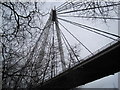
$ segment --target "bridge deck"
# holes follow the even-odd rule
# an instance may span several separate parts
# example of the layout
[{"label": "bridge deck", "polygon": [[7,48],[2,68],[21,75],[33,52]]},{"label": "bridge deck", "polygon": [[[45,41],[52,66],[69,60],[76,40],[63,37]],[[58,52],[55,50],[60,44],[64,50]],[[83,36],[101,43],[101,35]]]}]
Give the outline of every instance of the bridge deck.
[{"label": "bridge deck", "polygon": [[68,89],[73,88],[80,85],[83,85],[89,82],[99,79],[108,75],[114,74],[115,73],[119,71],[120,71],[120,65],[119,61],[120,63],[118,56],[119,58],[120,52],[120,42],[118,42],[116,43],[102,51],[95,55],[89,58],[85,61],[68,70],[53,78],[47,81],[41,86],[36,87],[37,89],[40,88],[63,88]]}]

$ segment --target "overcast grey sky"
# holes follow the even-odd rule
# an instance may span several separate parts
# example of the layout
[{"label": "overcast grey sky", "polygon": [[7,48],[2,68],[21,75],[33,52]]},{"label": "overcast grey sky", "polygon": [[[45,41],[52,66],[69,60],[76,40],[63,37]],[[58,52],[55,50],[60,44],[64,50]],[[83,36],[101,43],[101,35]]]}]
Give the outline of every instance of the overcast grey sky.
[{"label": "overcast grey sky", "polygon": [[[60,24],[61,23],[71,32],[86,46],[93,52],[99,49],[112,41],[114,40],[111,40],[102,36],[89,32],[76,26],[70,25],[72,24],[66,23],[64,22],[59,20]],[[110,32],[114,34],[118,34],[118,21],[108,20],[107,24],[106,25],[103,21],[99,20],[82,19],[74,18],[69,17],[69,18],[64,17],[60,17],[71,21],[72,21],[80,23],[86,25],[93,27]],[[105,78],[98,81],[96,81],[91,84],[86,85],[85,87],[104,87],[102,88],[109,87],[118,87],[118,83],[117,82],[118,78],[117,76],[119,75],[115,74],[113,77],[113,75],[108,78],[105,79]],[[48,2],[44,4],[46,5],[41,9],[47,12],[48,12],[52,9],[50,8],[53,8],[58,6],[63,3],[61,2]],[[61,30],[63,31],[69,42],[73,45],[78,42],[72,37],[60,26]],[[81,46],[81,55],[80,55],[82,58],[90,54],[86,49]],[[45,17],[44,22],[48,19],[46,18]],[[1,16],[0,17],[0,21],[1,21],[2,21]],[[1,29],[0,31],[1,33]],[[0,23],[3,23],[1,22]],[[97,82],[99,83],[96,83]],[[105,83],[107,84],[104,84]]]}]

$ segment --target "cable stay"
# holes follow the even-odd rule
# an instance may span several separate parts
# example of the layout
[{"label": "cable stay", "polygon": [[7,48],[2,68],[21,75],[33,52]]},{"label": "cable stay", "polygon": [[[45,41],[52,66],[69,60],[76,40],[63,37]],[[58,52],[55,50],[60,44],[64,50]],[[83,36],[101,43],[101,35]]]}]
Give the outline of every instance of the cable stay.
[{"label": "cable stay", "polygon": [[[78,62],[80,62],[80,61],[75,53],[69,42],[61,30],[61,31],[63,37],[62,38],[63,39],[65,45],[69,53],[70,56],[69,48],[70,48]],[[66,43],[68,43],[66,44]],[[68,46],[67,45],[68,44]],[[66,42],[65,41],[66,41]],[[69,46],[69,47],[68,47]],[[74,62],[74,61],[73,61]]]},{"label": "cable stay", "polygon": [[85,18],[89,19],[87,18],[99,19],[109,19],[116,20],[120,20],[120,18],[110,17],[97,17],[85,16],[78,16],[66,15],[57,15],[60,17],[76,17],[81,18]]},{"label": "cable stay", "polygon": [[85,49],[93,55],[93,54],[82,42],[75,36],[64,26],[59,22],[62,27],[71,35],[72,35],[72,37],[76,39]]},{"label": "cable stay", "polygon": [[58,10],[63,7],[67,5],[69,0],[67,1],[56,8],[56,10]]},{"label": "cable stay", "polygon": [[[98,34],[106,37],[113,40],[118,41],[120,40],[116,39],[115,39],[106,35],[99,33],[100,32],[110,35],[114,36],[118,38],[120,38],[120,36],[106,32],[98,29],[94,28],[81,24],[67,20],[59,18],[57,18],[63,21],[67,22],[74,25],[85,29]],[[92,29],[92,30],[91,31],[91,29]],[[94,30],[96,31],[93,31]],[[99,32],[98,33],[98,31],[99,31]]]},{"label": "cable stay", "polygon": [[87,7],[92,3],[94,2],[84,2],[77,0],[79,1],[73,0],[77,2],[74,2],[72,1],[65,5],[61,8],[56,11],[59,12],[64,12],[62,11],[73,9],[73,10],[78,9],[82,8],[80,7],[86,8]]},{"label": "cable stay", "polygon": [[[74,53],[73,51],[75,51],[70,47],[72,46],[68,46],[71,44],[67,45],[68,43],[67,44],[62,34],[63,43],[65,44],[65,45],[67,49],[68,53],[70,57],[70,61],[71,59],[74,63],[73,57],[71,55],[70,50]],[[75,56],[77,55],[74,55],[78,61],[80,60]],[[61,32],[62,32],[62,31],[61,30]],[[67,41],[68,41],[68,40],[67,39]],[[69,48],[70,48],[71,49],[69,49]]]},{"label": "cable stay", "polygon": [[77,10],[65,11],[57,14],[63,14],[75,12],[82,11],[90,10],[94,9],[101,8],[109,7],[116,6],[120,5],[120,3],[116,4],[109,5],[101,6],[100,6],[88,8]]},{"label": "cable stay", "polygon": [[59,11],[59,10],[65,7],[72,2],[76,0],[74,0],[70,1],[72,0],[67,0],[67,1],[56,8],[56,11],[60,12]]}]

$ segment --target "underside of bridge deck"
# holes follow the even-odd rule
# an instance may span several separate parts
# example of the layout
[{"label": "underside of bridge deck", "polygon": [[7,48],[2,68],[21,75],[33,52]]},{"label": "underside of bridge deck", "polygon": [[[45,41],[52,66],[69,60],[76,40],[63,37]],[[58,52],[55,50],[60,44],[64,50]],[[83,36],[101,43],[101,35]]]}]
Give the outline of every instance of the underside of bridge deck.
[{"label": "underside of bridge deck", "polygon": [[34,87],[38,89],[43,88],[61,88],[68,89],[73,88],[80,85],[84,85],[85,84],[101,78],[115,73],[119,71],[120,71],[119,54],[120,56],[120,42],[119,42],[115,44],[106,49],[95,55],[90,58],[89,58],[85,61],[66,71],[55,77],[47,81],[41,86],[36,87]]}]

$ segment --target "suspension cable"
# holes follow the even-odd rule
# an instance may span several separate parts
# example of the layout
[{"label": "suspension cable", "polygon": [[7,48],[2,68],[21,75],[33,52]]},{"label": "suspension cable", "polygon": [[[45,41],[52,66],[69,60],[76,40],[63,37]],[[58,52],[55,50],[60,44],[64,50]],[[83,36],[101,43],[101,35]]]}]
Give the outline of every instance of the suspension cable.
[{"label": "suspension cable", "polygon": [[[69,45],[68,47],[67,44],[64,39],[64,37],[62,37],[64,43],[67,49],[68,53],[70,57],[70,62],[72,60],[74,64],[74,60],[72,58],[70,51],[68,51],[72,48],[69,49]],[[71,51],[72,51],[72,50],[71,49]]]},{"label": "suspension cable", "polygon": [[[64,19],[58,18],[59,19],[66,22],[70,22],[69,23],[77,26],[85,29],[98,34],[106,37],[116,41],[120,41],[118,40],[103,34],[99,33],[100,32],[107,34],[110,35],[114,36],[118,38],[120,38],[120,36],[106,32],[98,29],[94,28],[84,25],[74,22],[70,21]],[[93,31],[94,29],[95,30],[97,31]],[[99,31],[99,32],[95,32],[98,31]],[[93,30],[91,30],[92,28]]]},{"label": "suspension cable", "polygon": [[83,18],[88,18],[101,19],[111,19],[116,20],[120,20],[120,18],[117,18],[113,17],[115,18],[107,17],[96,17],[84,16],[77,16],[65,15],[58,15],[61,17],[76,17],[80,18],[78,17]]},{"label": "suspension cable", "polygon": [[[51,70],[52,68],[51,73],[51,77],[54,76],[55,76],[55,67],[54,69],[55,65],[55,59],[54,61],[55,56],[54,43],[54,30],[55,32],[54,27],[54,21],[53,23],[53,28],[52,32],[53,30],[52,35],[52,39],[51,52],[52,54],[51,61],[52,59],[51,64]],[[52,62],[53,60],[53,64]],[[52,70],[53,70],[53,71],[52,72]]]},{"label": "suspension cable", "polygon": [[116,4],[109,5],[101,6],[100,6],[88,8],[77,10],[65,11],[66,12],[57,13],[59,14],[63,14],[75,12],[82,11],[90,10],[94,9],[101,8],[109,7],[116,6],[120,5],[120,3]]},{"label": "suspension cable", "polygon": [[74,51],[69,42],[61,30],[61,33],[63,37],[62,37],[64,42],[65,40],[66,42],[70,48],[76,58],[79,63],[80,61]]},{"label": "suspension cable", "polygon": [[67,5],[65,4],[68,4],[68,1],[66,1],[66,2],[57,7],[56,10],[58,10],[63,7]]},{"label": "suspension cable", "polygon": [[[71,0],[68,0],[67,1],[56,8],[57,11],[69,4],[72,3],[68,1],[72,1]],[[73,1],[74,1],[76,0],[72,0]]]},{"label": "suspension cable", "polygon": [[72,37],[76,39],[86,50],[92,54],[93,54],[81,41],[76,37],[74,36],[76,35],[74,35],[64,26],[59,22],[62,27],[71,35],[72,35]]},{"label": "suspension cable", "polygon": [[[72,2],[69,2],[69,5],[68,6],[66,5],[61,8],[57,10],[57,12],[65,11],[65,10],[68,10],[72,8],[75,9],[75,7],[79,7],[79,8],[82,7],[84,5],[90,2],[82,3],[82,2],[78,2],[78,1],[77,2],[73,2],[73,1]],[[75,0],[74,0],[75,1]]]},{"label": "suspension cable", "polygon": [[51,44],[48,51],[48,58],[49,56],[47,64],[45,66],[45,70],[43,71],[43,75],[41,85],[44,83],[46,72],[49,65],[51,59],[50,58],[52,46]]}]

